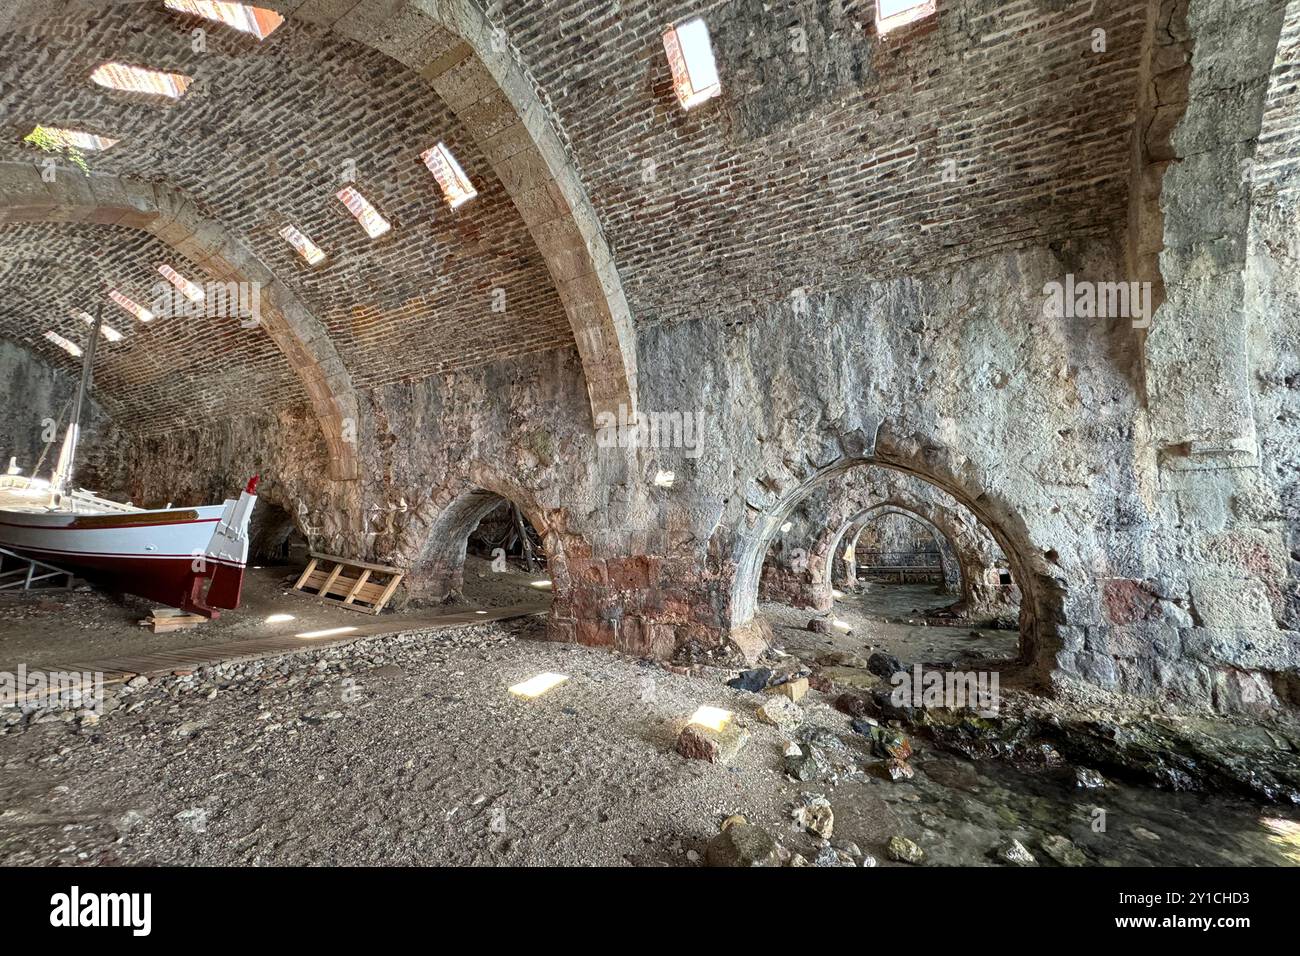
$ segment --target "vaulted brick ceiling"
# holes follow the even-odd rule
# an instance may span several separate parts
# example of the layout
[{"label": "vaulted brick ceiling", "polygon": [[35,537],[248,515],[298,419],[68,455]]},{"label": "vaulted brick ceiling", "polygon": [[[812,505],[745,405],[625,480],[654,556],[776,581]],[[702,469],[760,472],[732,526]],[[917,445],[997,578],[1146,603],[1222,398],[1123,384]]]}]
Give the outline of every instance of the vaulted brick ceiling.
[{"label": "vaulted brick ceiling", "polygon": [[[88,154],[93,170],[163,183],[198,200],[202,211],[249,245],[323,322],[358,387],[416,378],[527,352],[574,345],[572,334],[544,261],[505,191],[454,116],[413,74],[379,53],[292,21],[262,43],[209,23],[206,53],[192,50],[190,30],[200,21],[167,13],[160,3],[141,3],[45,20],[38,31],[0,36],[0,61],[7,75],[0,89],[0,160],[39,161],[42,155],[19,141],[36,123],[97,131],[121,140],[110,151]],[[4,225],[0,239],[16,256],[44,258],[58,274],[28,285],[8,283],[0,333],[66,362],[70,359],[40,337],[52,290],[87,307],[93,299],[72,294],[107,273],[133,276],[144,293],[159,277],[147,274],[168,255],[156,242],[104,232],[99,253],[90,258],[57,252],[70,236],[67,227]],[[169,337],[189,349],[176,371],[213,366],[235,381],[244,366],[263,368],[277,360],[275,347],[263,334],[168,318],[102,352],[137,352]],[[109,58],[196,76],[197,84],[175,105],[104,89],[86,79],[95,67]],[[419,153],[444,140],[466,170],[480,195],[456,211],[450,211]],[[395,226],[387,236],[372,242],[334,195],[354,168],[357,186]],[[295,223],[330,255],[325,267],[309,269],[277,233],[285,222]],[[160,407],[192,410],[193,381],[153,396]],[[101,389],[135,388],[141,381],[126,373],[100,376]],[[82,250],[95,247],[94,225],[74,230]],[[275,398],[293,397],[276,374]],[[504,311],[496,310],[493,289],[504,289]]]},{"label": "vaulted brick ceiling", "polygon": [[[1148,3],[1141,0],[938,0],[938,15],[879,38],[874,31],[874,0],[626,0],[554,0],[545,4],[499,3],[504,30],[546,93],[613,248],[629,303],[638,323],[735,316],[803,287],[809,293],[946,266],[996,248],[1114,228],[1125,220],[1130,140]],[[709,23],[724,94],[687,113],[678,108],[659,36],[665,24],[698,13]],[[1096,29],[1105,30],[1105,53],[1093,52]]]},{"label": "vaulted brick ceiling", "polygon": [[299,380],[259,328],[241,328],[238,319],[160,315],[148,324],[138,321],[96,291],[111,285],[140,305],[156,307],[155,286],[164,282],[156,267],[164,262],[186,277],[201,276],[201,269],[147,233],[124,226],[52,224],[11,224],[0,227],[0,325],[11,338],[32,349],[51,350],[54,363],[74,368],[80,363],[42,338],[47,328],[80,345],[86,342],[90,329],[75,313],[95,310],[97,302],[104,301],[103,322],[122,334],[120,342],[99,341],[95,365],[96,392],[114,417],[142,433],[302,402],[306,399]]},{"label": "vaulted brick ceiling", "polygon": [[[875,33],[869,0],[621,0],[490,4],[488,12],[537,88],[601,223],[636,323],[741,317],[803,289],[810,293],[944,266],[994,249],[1117,229],[1125,220],[1131,133],[1147,4],[1138,0],[1017,0],[1001,3],[939,2],[939,15],[880,38]],[[123,3],[44,20],[38,31],[1,36],[0,160],[36,158],[19,140],[36,122],[89,129],[122,139],[111,151],[93,156],[96,169],[159,181],[200,199],[204,214],[231,228],[319,316],[358,387],[410,379],[532,351],[573,345],[573,336],[543,258],[502,185],[456,117],[411,70],[328,29],[341,16],[373,21],[391,45],[405,20],[397,0],[266,2],[291,18],[263,44],[214,26],[207,31],[207,53],[190,49],[190,21],[149,2]],[[724,95],[687,113],[676,103],[660,38],[664,24],[698,13],[711,25]],[[105,91],[86,82],[92,68],[111,57],[198,76],[200,86],[172,107]],[[417,156],[437,140],[448,142],[481,194],[453,214]],[[347,162],[356,162],[358,186],[396,226],[390,236],[372,243],[333,196]],[[40,295],[9,288],[0,334],[29,343]],[[286,220],[297,224],[332,257],[319,271],[306,268],[276,233]],[[459,41],[423,24],[417,41],[434,52]],[[507,312],[493,312],[492,289],[505,288]],[[196,334],[195,356],[218,354]],[[13,231],[10,246],[40,231]],[[1095,51],[1097,29],[1105,30],[1105,52]]]}]

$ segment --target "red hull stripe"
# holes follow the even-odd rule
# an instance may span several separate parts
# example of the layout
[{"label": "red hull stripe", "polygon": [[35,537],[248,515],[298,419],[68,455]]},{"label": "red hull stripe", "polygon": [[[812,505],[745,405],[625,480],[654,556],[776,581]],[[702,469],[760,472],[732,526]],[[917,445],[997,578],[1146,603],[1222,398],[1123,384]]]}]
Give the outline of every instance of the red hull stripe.
[{"label": "red hull stripe", "polygon": [[217,523],[221,518],[205,518],[182,521],[165,521],[146,523],[103,524],[92,527],[77,527],[72,524],[64,525],[42,524],[27,524],[4,521],[0,521],[0,526],[30,529],[44,531],[74,531],[91,532],[113,530],[155,529],[182,525],[206,523]]}]

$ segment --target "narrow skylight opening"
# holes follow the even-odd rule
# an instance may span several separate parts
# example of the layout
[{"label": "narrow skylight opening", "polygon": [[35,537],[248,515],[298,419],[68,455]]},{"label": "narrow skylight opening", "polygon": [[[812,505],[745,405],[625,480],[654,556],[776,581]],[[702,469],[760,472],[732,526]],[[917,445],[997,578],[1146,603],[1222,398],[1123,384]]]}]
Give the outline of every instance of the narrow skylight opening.
[{"label": "narrow skylight opening", "polygon": [[170,266],[164,264],[159,266],[158,271],[191,302],[201,302],[206,297],[202,287],[179,274]]},{"label": "narrow skylight opening", "polygon": [[315,266],[325,261],[326,255],[322,250],[293,225],[287,225],[280,230],[280,236],[292,246],[310,266]]},{"label": "narrow skylight opening", "polygon": [[[122,334],[107,324],[101,322],[100,330],[103,337],[110,342],[118,342],[123,338]],[[75,314],[85,323],[93,327],[95,320],[88,312],[82,311]]]},{"label": "narrow skylight opening", "polygon": [[438,183],[450,208],[455,209],[477,196],[477,192],[456,160],[444,143],[440,142],[421,154],[421,158]]},{"label": "narrow skylight opening", "polygon": [[81,357],[83,353],[80,347],[66,338],[51,330],[44,333],[44,337],[67,352],[74,357]]},{"label": "narrow skylight opening", "polygon": [[712,46],[707,26],[702,18],[697,17],[667,29],[662,38],[672,74],[676,94],[683,108],[689,109],[720,94],[721,88]]},{"label": "narrow skylight opening", "polygon": [[190,77],[180,74],[151,70],[116,62],[106,62],[96,69],[90,77],[93,82],[105,87],[122,91],[155,95],[178,99],[183,95],[192,81]]},{"label": "narrow skylight opening", "polygon": [[242,32],[253,35],[260,41],[268,36],[284,22],[284,17],[274,11],[245,4],[220,0],[165,0],[165,6],[169,9],[224,24]]},{"label": "narrow skylight opening", "polygon": [[85,151],[104,151],[115,145],[119,140],[90,133],[84,131],[44,126],[36,126],[26,139],[30,141],[43,139],[66,149],[70,148]]},{"label": "narrow skylight opening", "polygon": [[371,239],[377,238],[388,232],[391,228],[390,224],[375,208],[369,201],[356,190],[351,187],[344,187],[336,195],[344,204],[361,225]]},{"label": "narrow skylight opening", "polygon": [[116,290],[110,290],[109,296],[118,306],[141,322],[151,322],[154,317],[153,313]]},{"label": "narrow skylight opening", "polygon": [[878,33],[883,34],[921,19],[936,12],[936,0],[876,0],[877,4],[876,24]]}]

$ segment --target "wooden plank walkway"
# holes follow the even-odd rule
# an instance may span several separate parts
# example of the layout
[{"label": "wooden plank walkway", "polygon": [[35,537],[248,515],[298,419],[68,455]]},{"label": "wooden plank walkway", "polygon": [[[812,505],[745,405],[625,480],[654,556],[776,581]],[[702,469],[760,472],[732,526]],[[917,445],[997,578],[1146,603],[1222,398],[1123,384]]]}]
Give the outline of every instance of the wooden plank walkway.
[{"label": "wooden plank walkway", "polygon": [[176,671],[191,671],[203,666],[226,662],[255,660],[310,649],[349,644],[368,637],[417,631],[428,631],[511,619],[547,612],[549,602],[499,608],[477,609],[321,629],[338,633],[326,633],[319,637],[301,637],[293,635],[278,635],[158,651],[124,657],[74,661],[42,668],[46,672],[103,673],[104,685],[123,682],[139,675],[150,677],[170,674]]}]

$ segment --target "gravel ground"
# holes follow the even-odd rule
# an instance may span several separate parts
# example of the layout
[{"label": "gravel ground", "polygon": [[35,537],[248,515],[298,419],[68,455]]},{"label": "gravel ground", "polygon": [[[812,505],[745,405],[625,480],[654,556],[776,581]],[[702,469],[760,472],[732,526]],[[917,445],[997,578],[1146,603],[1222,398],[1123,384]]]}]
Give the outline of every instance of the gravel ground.
[{"label": "gravel ground", "polygon": [[[998,849],[1017,839],[1045,866],[1070,856],[1085,865],[1220,864],[1295,865],[1299,824],[1288,811],[1205,795],[1167,793],[1110,782],[1100,790],[1078,788],[1072,769],[1030,775],[998,763],[971,763],[912,738],[914,776],[890,782],[862,736],[814,689],[800,703],[799,740],[813,740],[823,765],[813,779],[799,784],[782,772],[787,736],[753,717],[767,697],[725,687],[732,671],[709,668],[695,677],[601,650],[541,641],[544,624],[535,618],[435,632],[395,634],[248,664],[220,666],[113,690],[103,713],[0,711],[0,864],[342,865],[347,864],[571,865],[701,865],[706,845],[726,817],[739,812],[772,835],[795,860],[842,866],[869,858],[887,866],[890,838],[907,837],[929,865],[996,865]],[[752,736],[730,766],[684,759],[673,750],[677,732],[701,703],[729,708]],[[824,842],[791,823],[794,804],[820,794],[833,809],[833,839]],[[568,674],[568,680],[532,701],[511,696],[506,687],[543,672]],[[1102,833],[1094,825],[1101,809],[1109,815]]]},{"label": "gravel ground", "polygon": [[[162,679],[137,689],[123,688],[99,722],[46,715],[39,724],[10,727],[0,746],[0,864],[691,864],[727,814],[742,812],[795,851],[816,856],[812,836],[792,829],[789,807],[802,788],[781,773],[784,736],[751,716],[765,698],[723,686],[731,671],[693,678],[602,650],[540,641],[542,623],[535,619],[425,634],[399,634],[274,660]],[[730,767],[683,759],[672,750],[677,732],[697,706],[708,703],[733,709],[753,736]],[[883,801],[867,799],[838,823],[836,834],[880,855],[893,819]],[[570,680],[533,701],[515,698],[506,686],[544,671],[568,674]],[[845,720],[814,692],[802,704],[808,722],[846,732]],[[866,761],[866,748],[848,733],[849,744]]]}]

